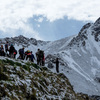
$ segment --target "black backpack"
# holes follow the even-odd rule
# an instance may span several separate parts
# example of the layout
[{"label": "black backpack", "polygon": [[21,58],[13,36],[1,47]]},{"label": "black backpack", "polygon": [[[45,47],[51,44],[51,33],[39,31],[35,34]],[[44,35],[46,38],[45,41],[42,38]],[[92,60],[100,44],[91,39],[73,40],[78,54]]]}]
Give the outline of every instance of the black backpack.
[{"label": "black backpack", "polygon": [[42,59],[44,55],[44,54],[42,50],[39,51],[39,55]]},{"label": "black backpack", "polygon": [[19,54],[21,54],[21,49],[19,49]]}]

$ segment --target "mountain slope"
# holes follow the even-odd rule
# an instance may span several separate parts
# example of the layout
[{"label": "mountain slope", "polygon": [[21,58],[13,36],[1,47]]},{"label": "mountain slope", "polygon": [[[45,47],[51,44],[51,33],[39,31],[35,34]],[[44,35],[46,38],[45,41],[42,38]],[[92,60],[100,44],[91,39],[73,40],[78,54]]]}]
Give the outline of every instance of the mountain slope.
[{"label": "mountain slope", "polygon": [[29,39],[25,37],[21,36],[13,38],[9,38],[1,39],[1,43],[3,43],[4,45],[5,40],[9,41],[10,43],[14,43],[17,50],[22,47],[24,46],[26,51],[28,49],[33,51],[34,55],[38,48],[44,50],[46,58],[46,66],[48,66],[48,63],[52,63],[52,64],[54,67],[51,69],[49,69],[53,72],[56,72],[55,68],[55,60],[58,56],[60,63],[60,72],[67,76],[69,80],[73,86],[73,88],[76,92],[80,92],[85,93],[91,95],[99,95],[100,97],[100,32],[100,18],[94,23],[89,23],[83,26],[78,35],[73,36],[69,37],[60,40],[49,42],[41,41],[33,39]]},{"label": "mountain slope", "polygon": [[0,100],[41,100],[51,100],[49,99],[58,100],[93,100],[95,99],[88,99],[90,98],[86,95],[82,94],[77,94],[73,91],[73,87],[71,85],[69,81],[64,75],[65,74],[59,74],[53,73],[45,67],[40,67],[35,64],[29,62],[17,61],[11,59],[5,58],[1,58],[0,56]]},{"label": "mountain slope", "polygon": [[[62,45],[66,45],[62,48],[60,48],[61,47],[60,44],[62,41],[61,41],[58,46],[58,42],[53,46],[52,44],[50,47],[50,51],[46,54],[50,53],[49,54],[51,53],[52,58],[51,62],[53,62],[57,56],[59,58],[61,63],[60,66],[60,72],[62,72],[67,76],[74,87],[75,91],[77,92],[81,92],[86,93],[90,95],[100,95],[100,61],[100,38],[99,34],[100,30],[100,19],[98,19],[95,23],[91,24],[89,23],[84,26],[83,27],[77,36],[72,37],[72,38],[67,44],[66,42]],[[55,56],[55,58],[52,52],[52,48],[54,52],[55,51],[56,51]],[[55,46],[57,49],[58,47],[58,51],[54,50]],[[48,56],[47,58],[48,62],[50,58]],[[59,48],[61,49],[59,51]]]}]

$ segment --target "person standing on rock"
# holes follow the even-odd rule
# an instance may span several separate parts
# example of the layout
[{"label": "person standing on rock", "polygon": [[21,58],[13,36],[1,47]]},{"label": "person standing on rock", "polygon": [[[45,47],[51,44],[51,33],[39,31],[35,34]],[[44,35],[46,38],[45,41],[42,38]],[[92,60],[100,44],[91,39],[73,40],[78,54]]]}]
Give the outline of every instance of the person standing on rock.
[{"label": "person standing on rock", "polygon": [[57,57],[56,59],[56,70],[58,74],[59,72],[59,61]]}]

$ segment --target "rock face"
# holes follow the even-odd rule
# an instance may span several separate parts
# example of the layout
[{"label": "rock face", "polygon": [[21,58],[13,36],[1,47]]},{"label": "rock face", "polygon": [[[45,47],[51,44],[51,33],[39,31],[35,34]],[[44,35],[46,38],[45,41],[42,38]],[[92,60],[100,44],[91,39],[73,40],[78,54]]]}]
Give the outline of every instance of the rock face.
[{"label": "rock face", "polygon": [[[91,38],[88,36],[89,34],[94,36],[95,41],[97,41],[97,42],[100,41],[100,18],[97,19],[95,23],[88,23],[86,25],[83,26],[83,28],[80,30],[79,34],[71,40],[71,42],[69,43],[69,46],[71,46],[77,44],[79,46],[79,45],[82,45],[85,46],[86,42],[87,39]],[[91,31],[91,32],[90,31]],[[90,33],[89,32],[90,32]]]},{"label": "rock face", "polygon": [[94,24],[92,27],[92,34],[93,34],[95,39],[97,42],[100,41],[100,18],[98,18],[98,19]]},{"label": "rock face", "polygon": [[86,95],[82,94],[76,94],[73,89],[69,81],[64,74],[57,74],[53,73],[45,67],[40,67],[35,64],[28,62],[22,62],[9,59],[4,59],[3,57],[3,60],[0,60],[0,100],[51,100],[49,99],[56,100],[94,100],[92,99],[88,99],[90,98]]},{"label": "rock face", "polygon": [[87,35],[88,37],[87,31],[92,24],[91,23],[87,23],[89,24],[84,25],[82,29],[80,31],[78,35],[72,39],[70,43],[69,42],[68,46],[72,46],[77,45],[78,46],[83,45],[84,47],[86,42],[84,41],[88,39]]}]

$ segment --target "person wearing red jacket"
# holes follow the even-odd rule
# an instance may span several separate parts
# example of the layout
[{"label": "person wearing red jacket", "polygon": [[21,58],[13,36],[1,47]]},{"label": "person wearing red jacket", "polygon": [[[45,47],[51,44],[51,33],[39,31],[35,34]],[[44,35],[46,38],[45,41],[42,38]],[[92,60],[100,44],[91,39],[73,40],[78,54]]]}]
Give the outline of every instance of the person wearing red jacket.
[{"label": "person wearing red jacket", "polygon": [[16,58],[17,50],[15,48],[13,55],[14,53],[14,58]]},{"label": "person wearing red jacket", "polygon": [[30,61],[31,56],[31,52],[32,51],[28,50],[25,52],[26,57],[26,61],[29,57],[30,62],[31,60]]}]

